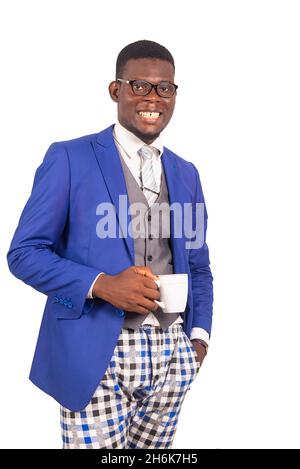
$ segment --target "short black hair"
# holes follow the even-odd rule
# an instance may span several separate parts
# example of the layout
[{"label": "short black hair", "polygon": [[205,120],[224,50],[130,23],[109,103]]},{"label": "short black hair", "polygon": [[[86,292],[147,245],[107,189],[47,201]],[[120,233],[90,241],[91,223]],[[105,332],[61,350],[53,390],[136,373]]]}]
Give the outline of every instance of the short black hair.
[{"label": "short black hair", "polygon": [[116,79],[121,78],[125,66],[127,62],[131,59],[153,58],[167,61],[172,65],[175,72],[175,66],[174,59],[172,55],[167,48],[153,41],[145,40],[140,40],[127,45],[123,48],[118,55],[116,65]]}]

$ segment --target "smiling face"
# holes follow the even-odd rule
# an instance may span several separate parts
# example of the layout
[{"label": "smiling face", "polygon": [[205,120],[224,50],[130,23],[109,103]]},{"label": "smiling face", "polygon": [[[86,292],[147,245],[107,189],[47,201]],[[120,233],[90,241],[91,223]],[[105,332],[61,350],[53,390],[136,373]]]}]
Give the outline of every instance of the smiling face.
[{"label": "smiling face", "polygon": [[[151,144],[168,124],[172,116],[175,107],[176,93],[170,98],[165,98],[158,96],[154,88],[145,96],[139,96],[134,94],[130,84],[113,81],[109,86],[109,91],[112,99],[118,103],[118,119],[121,125],[134,134],[146,143]],[[154,84],[164,81],[174,83],[174,70],[172,64],[165,60],[148,58],[141,59],[131,59],[126,63],[120,78],[127,80],[144,80]],[[148,113],[155,113],[150,115]]]}]

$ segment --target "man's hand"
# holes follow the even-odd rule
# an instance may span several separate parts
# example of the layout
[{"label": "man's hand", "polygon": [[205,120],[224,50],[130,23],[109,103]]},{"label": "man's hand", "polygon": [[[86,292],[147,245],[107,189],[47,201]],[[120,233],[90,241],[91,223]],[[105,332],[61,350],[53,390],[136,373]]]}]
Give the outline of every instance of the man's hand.
[{"label": "man's hand", "polygon": [[93,288],[93,296],[101,298],[110,303],[117,308],[132,312],[138,313],[146,316],[150,311],[156,311],[158,306],[153,300],[159,300],[160,294],[157,284],[153,281],[158,279],[158,276],[154,275],[149,267],[139,266],[133,266],[115,275],[110,275],[104,274],[99,276]]},{"label": "man's hand", "polygon": [[200,367],[207,353],[206,347],[200,342],[196,340],[193,340],[191,341],[197,353],[198,361],[200,363]]}]

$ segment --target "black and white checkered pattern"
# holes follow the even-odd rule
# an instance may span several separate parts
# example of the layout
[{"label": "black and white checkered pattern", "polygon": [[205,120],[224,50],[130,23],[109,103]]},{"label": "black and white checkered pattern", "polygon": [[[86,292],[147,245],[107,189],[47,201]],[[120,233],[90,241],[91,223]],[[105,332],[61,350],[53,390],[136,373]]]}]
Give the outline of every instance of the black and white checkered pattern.
[{"label": "black and white checkered pattern", "polygon": [[181,324],[174,324],[164,331],[158,327],[143,325],[137,330],[123,328],[106,372],[97,388],[91,401],[83,411],[73,412],[61,406],[61,420],[63,448],[74,449],[104,448],[111,449],[171,448],[181,407],[185,396],[200,369],[196,351],[184,331]]}]

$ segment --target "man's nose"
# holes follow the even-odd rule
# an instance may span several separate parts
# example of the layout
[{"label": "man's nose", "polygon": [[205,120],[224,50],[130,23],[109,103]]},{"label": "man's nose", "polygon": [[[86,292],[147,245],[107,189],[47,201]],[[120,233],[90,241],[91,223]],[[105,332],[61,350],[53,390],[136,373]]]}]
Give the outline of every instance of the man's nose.
[{"label": "man's nose", "polygon": [[157,93],[154,87],[153,87],[150,93],[143,98],[146,98],[147,99],[160,101],[161,99],[161,98]]}]

